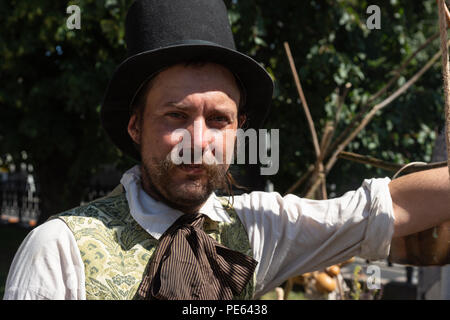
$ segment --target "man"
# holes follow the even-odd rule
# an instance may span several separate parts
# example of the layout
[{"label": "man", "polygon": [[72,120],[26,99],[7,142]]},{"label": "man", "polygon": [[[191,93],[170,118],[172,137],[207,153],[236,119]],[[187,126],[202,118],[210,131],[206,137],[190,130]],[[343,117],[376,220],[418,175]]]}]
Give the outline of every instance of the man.
[{"label": "man", "polygon": [[[257,298],[292,276],[326,267],[357,255],[371,260],[382,259],[388,255],[392,239],[421,231],[450,219],[449,178],[446,168],[408,175],[392,182],[387,178],[366,180],[358,190],[347,193],[341,198],[324,201],[314,201],[290,195],[283,197],[276,193],[255,192],[234,197],[217,197],[213,191],[231,184],[227,162],[213,165],[190,163],[177,165],[172,160],[179,141],[175,133],[181,128],[190,134],[189,147],[182,150],[197,149],[203,155],[216,137],[215,154],[235,146],[236,130],[245,124],[249,127],[258,128],[267,114],[272,92],[272,81],[263,68],[250,58],[235,51],[225,6],[220,0],[150,0],[134,2],[129,11],[126,24],[129,58],[118,67],[109,85],[102,108],[102,123],[114,143],[124,152],[142,163],[123,174],[120,186],[107,197],[63,213],[33,230],[21,246],[12,264],[6,286],[5,299],[206,299]],[[208,135],[213,128],[216,136]]]}]

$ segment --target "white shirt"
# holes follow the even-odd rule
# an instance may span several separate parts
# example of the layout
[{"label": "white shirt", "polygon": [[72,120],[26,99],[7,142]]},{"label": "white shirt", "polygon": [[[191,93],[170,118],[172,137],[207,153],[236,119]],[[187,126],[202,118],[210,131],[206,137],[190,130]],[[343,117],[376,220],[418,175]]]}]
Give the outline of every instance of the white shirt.
[{"label": "white shirt", "polygon": [[[256,298],[271,290],[290,277],[321,269],[356,256],[371,260],[385,259],[388,255],[394,228],[394,219],[392,201],[388,188],[389,178],[364,180],[362,186],[356,190],[348,192],[340,198],[319,201],[300,198],[294,195],[283,196],[275,192],[253,192],[234,197],[234,207],[248,234],[254,257],[257,261],[255,294]],[[7,278],[4,299],[86,299],[84,266],[74,235],[63,221],[56,219],[47,222],[32,230],[24,240],[14,258]],[[154,237],[158,239],[182,213],[154,200],[141,187],[139,166],[134,166],[123,175],[121,182],[125,189],[131,215],[144,230]],[[229,216],[213,193],[199,211],[216,221],[229,221]]]}]

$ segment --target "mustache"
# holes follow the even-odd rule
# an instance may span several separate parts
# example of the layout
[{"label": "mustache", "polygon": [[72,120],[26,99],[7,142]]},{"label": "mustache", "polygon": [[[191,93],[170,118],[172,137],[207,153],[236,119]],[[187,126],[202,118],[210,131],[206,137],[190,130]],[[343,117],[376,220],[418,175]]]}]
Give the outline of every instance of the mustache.
[{"label": "mustache", "polygon": [[[153,183],[165,183],[170,176],[171,178],[173,170],[187,164],[178,164],[173,163],[169,154],[165,159],[152,159],[153,161],[144,161],[144,168]],[[229,175],[227,166],[223,164],[207,164],[203,163],[194,166],[204,169],[204,175],[206,176],[207,180],[206,184],[212,189],[227,189],[229,185]],[[191,177],[187,176],[187,179],[197,180],[199,176],[193,176]]]},{"label": "mustache", "polygon": [[[190,158],[188,155],[188,159],[184,158],[174,160],[173,155],[173,150],[168,153],[163,161],[166,162],[170,162],[170,166],[180,166],[184,165],[191,166],[206,168],[212,168],[217,167],[221,164],[224,162],[215,161],[217,160],[213,154],[209,152],[206,152],[197,154],[193,151],[190,152]],[[179,154],[183,158],[183,150],[181,150]],[[176,163],[172,162],[174,161],[179,161]],[[179,160],[182,160],[181,164]],[[166,164],[169,166],[169,163]]]},{"label": "mustache", "polygon": [[203,162],[200,164],[177,164],[173,163],[169,152],[165,159],[159,161],[159,164],[155,164],[158,168],[156,172],[164,175],[173,170],[184,166],[193,166],[203,169],[208,177],[213,178],[225,177],[227,172],[226,164],[208,164]]}]

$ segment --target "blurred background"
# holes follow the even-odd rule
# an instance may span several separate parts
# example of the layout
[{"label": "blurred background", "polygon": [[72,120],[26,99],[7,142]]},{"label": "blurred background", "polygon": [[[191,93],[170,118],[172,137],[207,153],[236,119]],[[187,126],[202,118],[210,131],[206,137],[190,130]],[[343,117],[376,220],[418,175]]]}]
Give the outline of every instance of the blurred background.
[{"label": "blurred background", "polygon": [[[2,0],[0,4],[0,215],[0,296],[14,254],[27,233],[52,215],[104,195],[118,184],[122,173],[135,164],[112,145],[101,128],[99,118],[100,105],[109,79],[116,67],[126,56],[124,37],[124,20],[131,0],[28,1]],[[289,44],[319,139],[323,138],[327,124],[332,123],[334,132],[331,146],[354,125],[356,116],[363,110],[384,101],[422,68],[439,50],[437,6],[435,0],[416,1],[290,0],[226,0],[237,49],[262,63],[272,76],[276,85],[270,114],[265,124],[266,129],[280,129],[280,170],[275,176],[260,176],[256,166],[245,166],[233,168],[239,182],[252,190],[276,191],[283,194],[289,191],[303,197],[309,188],[293,187],[316,160],[312,139],[287,59],[284,44]],[[345,150],[396,164],[404,164],[414,161],[431,162],[437,136],[444,126],[444,109],[440,59],[436,59],[415,83],[377,114],[347,146]],[[391,299],[439,299],[449,294],[442,286],[443,268],[414,268],[407,271],[402,265],[383,283],[396,282],[400,289],[383,297]],[[339,159],[328,173],[324,184],[328,198],[337,197],[360,186],[364,178],[393,176],[393,172],[372,166]],[[69,30],[66,25],[69,15],[66,10],[70,4],[81,7],[81,29]],[[381,28],[370,30],[366,24],[368,18],[367,7],[374,4],[380,8]],[[385,264],[386,271],[396,266]]]}]

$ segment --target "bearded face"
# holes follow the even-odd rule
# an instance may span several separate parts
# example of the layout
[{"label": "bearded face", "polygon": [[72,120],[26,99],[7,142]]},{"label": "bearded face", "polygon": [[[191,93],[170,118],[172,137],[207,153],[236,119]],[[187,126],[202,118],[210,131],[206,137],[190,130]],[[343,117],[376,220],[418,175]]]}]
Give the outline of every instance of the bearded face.
[{"label": "bearded face", "polygon": [[[226,187],[227,181],[226,175],[228,167],[224,164],[210,165],[203,164],[201,165],[191,165],[187,164],[176,165],[171,161],[170,156],[161,161],[157,159],[145,159],[142,164],[141,173],[144,182],[174,207],[183,208],[198,207],[202,205],[213,191],[217,189],[222,189]],[[180,179],[178,172],[184,175],[184,179]]]},{"label": "bearded face", "polygon": [[[225,67],[209,63],[198,66],[177,65],[164,70],[152,80],[152,85],[145,98],[145,107],[139,118],[136,114],[131,117],[128,128],[129,134],[139,147],[142,161],[141,169],[143,189],[153,197],[183,211],[188,212],[198,210],[213,191],[224,187],[227,182],[226,173],[228,169],[227,158],[234,147],[236,131],[238,127],[238,109],[240,93],[233,75]],[[188,141],[184,141],[183,151],[191,150],[192,158],[182,164],[175,164],[170,156],[180,143],[175,134],[181,129],[190,134]],[[220,155],[219,164],[209,164],[202,161],[213,143],[215,145],[209,157]],[[200,160],[195,155],[200,153]]]}]

